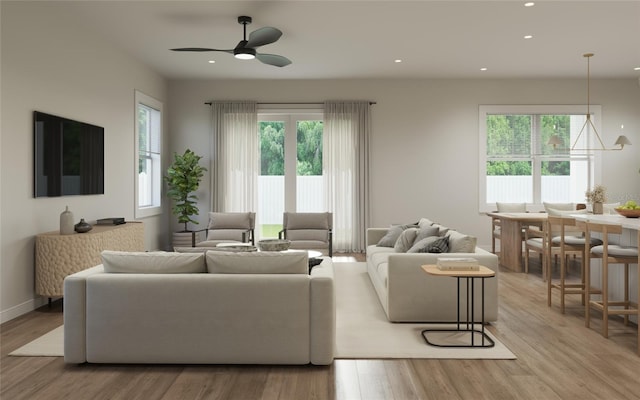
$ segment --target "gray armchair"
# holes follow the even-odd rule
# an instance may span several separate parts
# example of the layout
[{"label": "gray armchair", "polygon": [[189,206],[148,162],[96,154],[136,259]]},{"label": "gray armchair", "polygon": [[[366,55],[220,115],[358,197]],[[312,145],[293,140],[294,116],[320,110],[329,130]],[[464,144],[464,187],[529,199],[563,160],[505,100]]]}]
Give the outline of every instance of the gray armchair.
[{"label": "gray armchair", "polygon": [[291,241],[290,249],[313,250],[320,251],[324,254],[332,257],[333,250],[332,245],[332,237],[333,215],[331,212],[309,213],[285,212],[283,215],[283,229],[279,233],[279,239],[286,239]]},{"label": "gray armchair", "polygon": [[214,247],[221,243],[250,243],[255,246],[254,232],[255,228],[255,212],[209,212],[209,222],[208,227],[203,231],[206,231],[206,240],[194,244],[195,247]]}]

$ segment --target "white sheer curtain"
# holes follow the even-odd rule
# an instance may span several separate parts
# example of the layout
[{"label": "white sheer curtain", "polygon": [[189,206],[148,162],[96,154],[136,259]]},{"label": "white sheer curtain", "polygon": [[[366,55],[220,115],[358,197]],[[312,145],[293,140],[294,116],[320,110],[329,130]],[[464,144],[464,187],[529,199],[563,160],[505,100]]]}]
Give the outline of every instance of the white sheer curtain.
[{"label": "white sheer curtain", "polygon": [[249,101],[235,101],[231,102],[215,101],[212,105],[212,124],[213,128],[211,178],[212,193],[211,198],[211,211],[230,212],[257,211],[257,194],[259,167],[259,148],[257,128],[257,103]]},{"label": "white sheer curtain", "polygon": [[370,125],[370,103],[362,101],[326,101],[324,105],[323,150],[323,166],[326,186],[325,190],[328,208],[334,215],[333,247],[337,252],[356,252],[365,250],[365,240],[366,228],[369,224],[369,177],[368,168]]}]

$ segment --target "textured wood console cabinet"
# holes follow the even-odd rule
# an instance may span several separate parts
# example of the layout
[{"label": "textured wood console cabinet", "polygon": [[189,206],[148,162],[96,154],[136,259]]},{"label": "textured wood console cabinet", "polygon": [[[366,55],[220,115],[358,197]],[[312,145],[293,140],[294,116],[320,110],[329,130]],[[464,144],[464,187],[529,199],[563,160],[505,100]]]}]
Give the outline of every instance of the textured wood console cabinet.
[{"label": "textured wood console cabinet", "polygon": [[35,247],[35,272],[36,294],[50,298],[63,296],[63,280],[67,276],[102,263],[101,254],[102,250],[144,251],[144,227],[142,222],[128,222],[121,225],[94,225],[92,230],[86,233],[76,233],[69,235],[62,235],[57,231],[40,234],[36,236]]}]

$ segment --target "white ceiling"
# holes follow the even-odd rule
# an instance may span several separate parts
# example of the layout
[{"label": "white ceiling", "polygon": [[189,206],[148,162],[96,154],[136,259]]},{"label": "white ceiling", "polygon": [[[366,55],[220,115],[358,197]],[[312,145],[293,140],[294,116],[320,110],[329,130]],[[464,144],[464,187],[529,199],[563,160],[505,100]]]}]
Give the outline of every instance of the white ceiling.
[{"label": "white ceiling", "polygon": [[[591,76],[595,78],[639,78],[640,74],[634,67],[640,67],[640,1],[535,1],[534,7],[524,7],[525,0],[479,1],[208,1],[100,1],[46,2],[55,5],[55,11],[97,33],[170,79],[316,79],[395,78],[577,78],[586,76],[587,65],[584,53],[596,53],[591,60]],[[281,29],[284,35],[275,43],[258,48],[259,52],[285,55],[294,62],[282,68],[265,65],[256,60],[241,61],[226,53],[176,53],[168,50],[177,47],[201,47],[231,49],[242,39],[242,26],[236,22],[239,15],[250,15],[254,22],[246,28],[248,33],[264,25]],[[525,40],[524,35],[533,35],[532,39]]]}]

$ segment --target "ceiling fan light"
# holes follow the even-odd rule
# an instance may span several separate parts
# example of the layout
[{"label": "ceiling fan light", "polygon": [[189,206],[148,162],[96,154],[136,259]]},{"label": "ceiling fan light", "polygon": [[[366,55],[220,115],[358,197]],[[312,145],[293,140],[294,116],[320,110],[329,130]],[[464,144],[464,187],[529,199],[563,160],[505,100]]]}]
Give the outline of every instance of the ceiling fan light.
[{"label": "ceiling fan light", "polygon": [[234,57],[238,59],[247,60],[255,59],[256,53],[255,49],[247,48],[242,48],[238,49],[234,49]]}]

